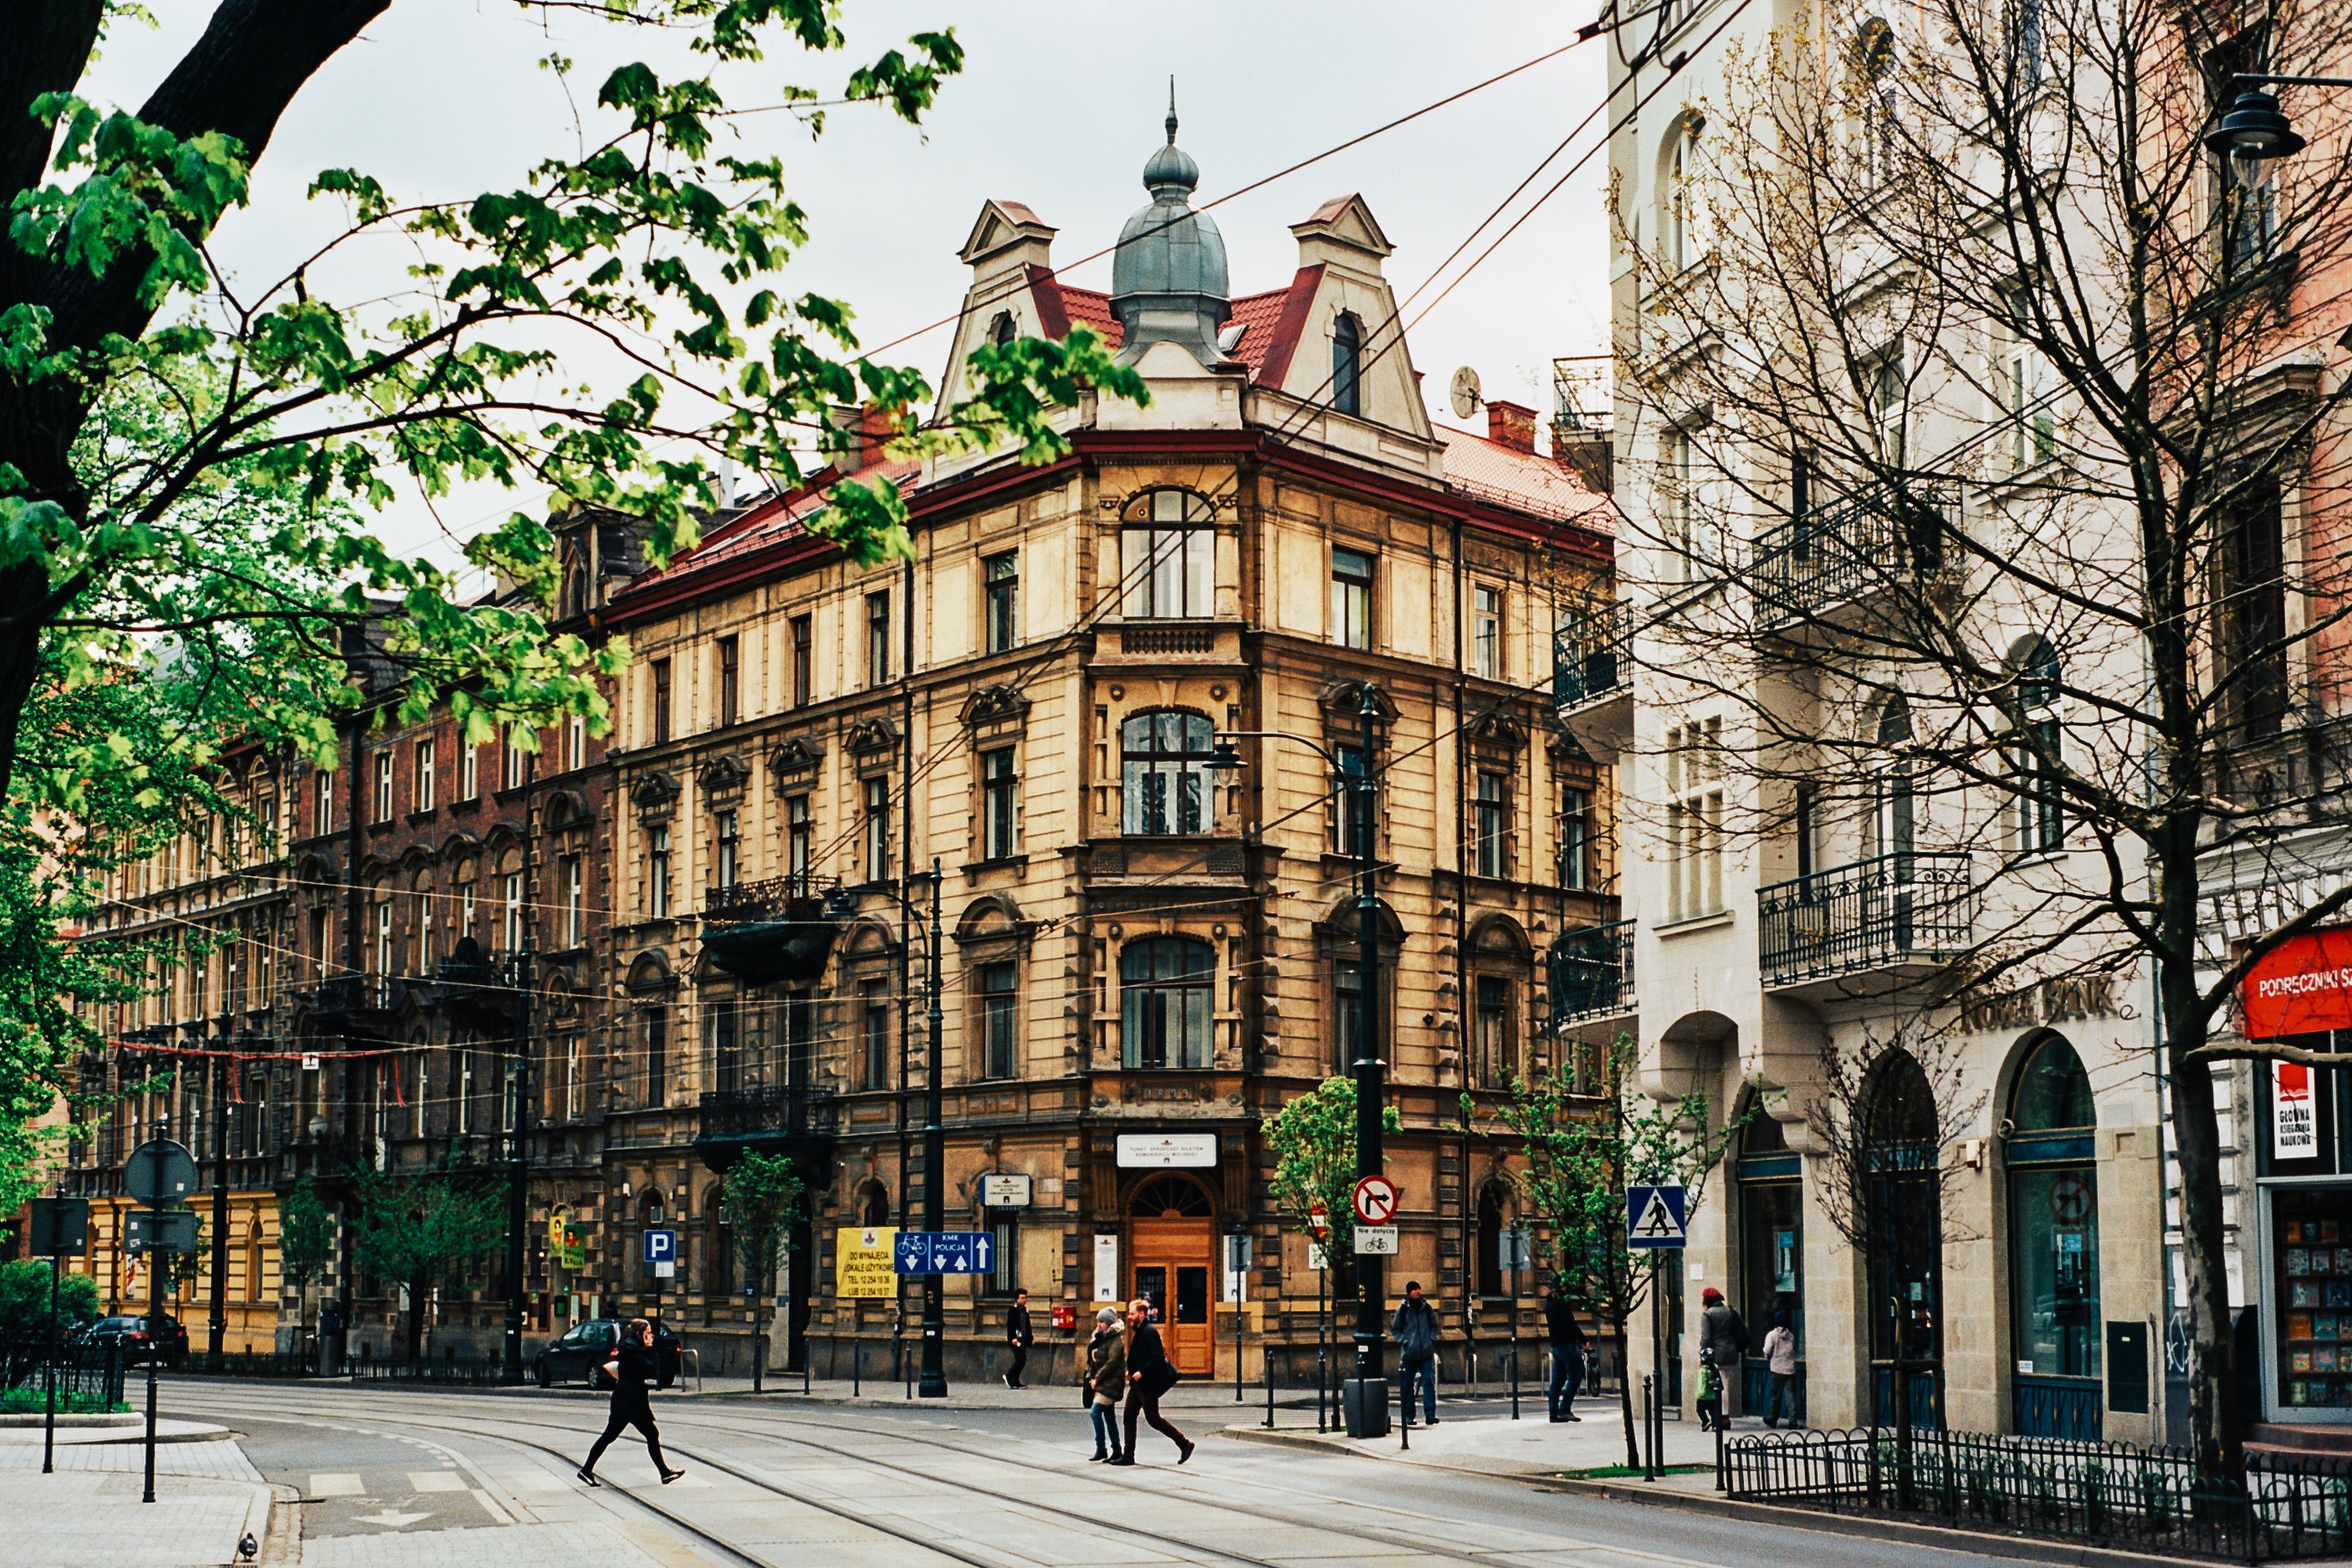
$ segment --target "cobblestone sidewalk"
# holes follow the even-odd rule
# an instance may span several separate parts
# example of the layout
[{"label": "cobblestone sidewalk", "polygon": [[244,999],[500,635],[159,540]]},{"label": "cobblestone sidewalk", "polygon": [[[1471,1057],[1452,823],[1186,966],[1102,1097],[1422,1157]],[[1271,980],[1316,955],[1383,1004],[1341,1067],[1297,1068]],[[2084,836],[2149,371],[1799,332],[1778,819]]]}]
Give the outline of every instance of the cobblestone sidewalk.
[{"label": "cobblestone sidewalk", "polygon": [[[163,1472],[160,1449],[156,1502],[144,1504],[137,1448],[128,1469],[91,1463],[68,1468],[68,1451],[60,1449],[58,1473],[43,1476],[34,1451],[29,1472],[12,1464],[0,1476],[0,1515],[8,1521],[0,1555],[14,1568],[205,1568],[236,1563],[236,1542],[249,1529],[258,1537],[265,1527],[271,1493],[257,1476],[249,1481]],[[108,1449],[73,1449],[76,1461],[107,1458]],[[234,1451],[234,1444],[219,1443],[186,1447]]]}]

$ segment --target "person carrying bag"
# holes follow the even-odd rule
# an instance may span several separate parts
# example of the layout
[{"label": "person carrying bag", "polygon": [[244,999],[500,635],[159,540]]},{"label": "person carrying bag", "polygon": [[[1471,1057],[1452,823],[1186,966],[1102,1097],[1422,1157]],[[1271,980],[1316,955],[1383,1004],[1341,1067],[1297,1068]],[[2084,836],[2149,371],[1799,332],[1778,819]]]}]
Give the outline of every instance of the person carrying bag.
[{"label": "person carrying bag", "polygon": [[603,1484],[593,1472],[600,1458],[625,1427],[634,1427],[644,1435],[651,1458],[663,1484],[673,1482],[685,1473],[667,1466],[649,1402],[648,1385],[659,1379],[650,1320],[635,1317],[623,1328],[614,1359],[604,1364],[604,1373],[614,1381],[607,1427],[594,1443],[583,1465],[575,1473],[583,1484],[594,1488]]},{"label": "person carrying bag", "polygon": [[1197,1446],[1159,1413],[1159,1400],[1180,1381],[1180,1374],[1167,1354],[1160,1335],[1150,1321],[1151,1307],[1148,1301],[1139,1298],[1130,1302],[1126,1340],[1126,1359],[1129,1385],[1124,1411],[1125,1453],[1108,1464],[1134,1465],[1139,1417],[1180,1447],[1180,1465],[1188,1462]]}]

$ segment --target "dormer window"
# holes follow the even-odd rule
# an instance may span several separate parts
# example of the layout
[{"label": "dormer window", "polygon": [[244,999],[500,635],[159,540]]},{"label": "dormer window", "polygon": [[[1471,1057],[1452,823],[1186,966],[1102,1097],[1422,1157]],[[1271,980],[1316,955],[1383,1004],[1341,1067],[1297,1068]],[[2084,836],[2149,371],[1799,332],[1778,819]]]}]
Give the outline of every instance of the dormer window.
[{"label": "dormer window", "polygon": [[1017,326],[1011,312],[1000,312],[992,322],[988,335],[988,341],[992,347],[1003,348],[1013,343],[1017,336]]},{"label": "dormer window", "polygon": [[1213,509],[1205,499],[1188,491],[1162,489],[1147,492],[1129,504],[1122,527],[1122,583],[1125,615],[1130,618],[1207,618],[1214,613],[1213,570],[1214,549]]},{"label": "dormer window", "polygon": [[1361,413],[1360,359],[1362,338],[1360,323],[1353,315],[1343,313],[1337,319],[1333,332],[1332,406],[1339,413],[1360,416]]}]

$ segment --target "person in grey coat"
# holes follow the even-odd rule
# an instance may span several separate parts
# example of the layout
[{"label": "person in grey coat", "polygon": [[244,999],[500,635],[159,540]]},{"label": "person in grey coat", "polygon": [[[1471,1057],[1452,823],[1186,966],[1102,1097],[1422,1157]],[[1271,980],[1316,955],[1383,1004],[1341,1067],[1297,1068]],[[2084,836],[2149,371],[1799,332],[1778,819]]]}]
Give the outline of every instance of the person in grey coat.
[{"label": "person in grey coat", "polygon": [[1440,1329],[1435,1311],[1423,1297],[1418,1281],[1409,1282],[1392,1320],[1391,1332],[1399,1346],[1399,1369],[1402,1381],[1402,1396],[1408,1413],[1412,1405],[1415,1379],[1420,1379],[1427,1424],[1437,1425],[1435,1382],[1435,1353]]}]

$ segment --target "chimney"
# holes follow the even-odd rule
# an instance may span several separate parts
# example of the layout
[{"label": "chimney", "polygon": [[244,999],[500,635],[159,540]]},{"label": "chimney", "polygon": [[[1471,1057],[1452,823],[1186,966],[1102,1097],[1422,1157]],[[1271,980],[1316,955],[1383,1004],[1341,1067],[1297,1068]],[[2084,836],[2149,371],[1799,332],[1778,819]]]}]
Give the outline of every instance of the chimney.
[{"label": "chimney", "polygon": [[1532,408],[1502,400],[1488,400],[1486,404],[1488,416],[1488,440],[1531,455],[1535,450],[1536,414]]},{"label": "chimney", "polygon": [[1601,495],[1613,494],[1613,464],[1611,434],[1604,421],[1600,426],[1585,423],[1570,416],[1556,417],[1550,428],[1552,459],[1588,489]]},{"label": "chimney", "polygon": [[844,474],[852,473],[883,461],[885,445],[898,432],[898,411],[870,401],[855,409],[837,405],[829,410],[824,444],[836,468]]}]

